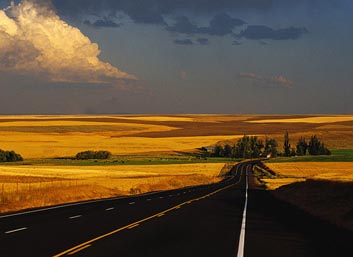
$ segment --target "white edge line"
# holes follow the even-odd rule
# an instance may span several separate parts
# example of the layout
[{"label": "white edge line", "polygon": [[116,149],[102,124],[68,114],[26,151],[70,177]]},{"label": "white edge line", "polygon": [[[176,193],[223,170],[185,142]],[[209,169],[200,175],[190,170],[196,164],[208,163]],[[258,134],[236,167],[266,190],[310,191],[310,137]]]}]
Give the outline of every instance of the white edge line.
[{"label": "white edge line", "polygon": [[110,211],[115,209],[116,208],[113,207],[105,209],[106,211]]},{"label": "white edge line", "polygon": [[242,223],[241,228],[239,241],[238,246],[238,250],[237,257],[244,257],[245,236],[246,226],[246,216],[247,212],[248,194],[248,167],[250,166],[247,166],[246,171],[246,186],[245,201],[243,215]]},{"label": "white edge line", "polygon": [[70,219],[74,219],[82,217],[82,215],[75,215],[77,216],[72,216],[68,218]]},{"label": "white edge line", "polygon": [[[0,219],[5,218],[11,217],[24,215],[33,213],[42,212],[50,210],[60,209],[63,208],[76,206],[90,204],[107,201],[113,201],[122,199],[131,198],[131,196],[124,196],[120,197],[104,199],[90,201],[75,203],[62,205],[50,207],[41,209],[16,213],[0,216]],[[149,195],[157,194],[162,192],[164,191],[157,191],[159,192],[155,192],[143,194],[134,197],[141,197]]]},{"label": "white edge line", "polygon": [[16,229],[14,230],[6,231],[5,234],[9,234],[21,231],[28,229],[27,227],[23,227],[23,228]]}]

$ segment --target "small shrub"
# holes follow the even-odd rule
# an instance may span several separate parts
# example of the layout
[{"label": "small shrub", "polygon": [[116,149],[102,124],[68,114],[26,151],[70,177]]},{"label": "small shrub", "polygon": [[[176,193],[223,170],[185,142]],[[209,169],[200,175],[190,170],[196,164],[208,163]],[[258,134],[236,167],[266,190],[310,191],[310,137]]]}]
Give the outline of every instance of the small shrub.
[{"label": "small shrub", "polygon": [[22,156],[18,154],[13,151],[5,151],[0,149],[0,162],[12,162],[23,161],[23,160]]},{"label": "small shrub", "polygon": [[99,159],[108,159],[110,158],[112,154],[108,151],[85,151],[83,152],[77,153],[75,158],[79,160]]}]

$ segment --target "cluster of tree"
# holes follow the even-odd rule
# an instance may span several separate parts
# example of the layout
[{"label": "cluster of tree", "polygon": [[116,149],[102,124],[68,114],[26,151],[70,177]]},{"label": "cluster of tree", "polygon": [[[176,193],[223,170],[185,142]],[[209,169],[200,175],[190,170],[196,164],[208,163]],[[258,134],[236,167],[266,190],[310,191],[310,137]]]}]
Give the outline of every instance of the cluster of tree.
[{"label": "cluster of tree", "polygon": [[[216,145],[213,150],[210,156],[217,157],[242,158],[246,158],[275,157],[279,155],[288,157],[293,156],[302,156],[307,154],[307,151],[311,155],[330,155],[331,153],[329,149],[321,142],[316,135],[311,136],[310,141],[307,143],[304,137],[300,137],[295,147],[291,146],[289,138],[289,133],[286,131],[284,135],[283,152],[279,153],[277,149],[278,144],[275,139],[266,137],[264,141],[255,136],[248,136],[244,135],[241,139],[239,139],[235,145],[225,144],[224,146],[220,145]],[[208,153],[206,148],[200,148],[204,153]]]},{"label": "cluster of tree", "polygon": [[13,151],[5,151],[0,149],[0,162],[12,162],[23,161],[23,159],[21,155],[16,153]]},{"label": "cluster of tree", "polygon": [[217,157],[245,158],[254,158],[265,157],[269,155],[275,157],[273,156],[277,156],[277,150],[278,144],[276,140],[271,138],[266,138],[265,141],[259,139],[255,136],[248,136],[244,135],[241,139],[240,138],[234,146],[227,144],[223,146],[221,145],[216,145],[213,152],[212,156]]},{"label": "cluster of tree", "polygon": [[308,143],[305,139],[304,137],[300,137],[296,145],[296,148],[291,148],[291,146],[289,143],[289,137],[288,132],[285,133],[284,154],[286,156],[303,156],[307,154],[307,152],[311,155],[331,155],[331,154],[330,150],[326,147],[324,143],[320,141],[316,135],[311,136],[311,137]]},{"label": "cluster of tree", "polygon": [[111,153],[108,151],[85,151],[83,152],[77,153],[75,158],[79,160],[97,159],[107,159],[111,157]]}]

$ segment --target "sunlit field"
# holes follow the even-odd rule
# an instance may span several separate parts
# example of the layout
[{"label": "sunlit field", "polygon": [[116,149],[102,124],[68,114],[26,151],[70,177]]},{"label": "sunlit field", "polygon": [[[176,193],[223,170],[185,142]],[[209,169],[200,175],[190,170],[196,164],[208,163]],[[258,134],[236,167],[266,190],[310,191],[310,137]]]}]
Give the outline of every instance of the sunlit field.
[{"label": "sunlit field", "polygon": [[163,152],[168,153],[179,151],[193,151],[197,148],[214,144],[219,141],[236,138],[236,136],[219,136],[173,137],[158,138],[138,137],[130,137],[118,136],[114,133],[107,132],[105,133],[76,133],[72,132],[60,134],[56,133],[47,134],[45,133],[36,133],[0,132],[1,143],[3,148],[10,149],[22,154],[24,158],[33,158],[66,157],[75,156],[76,153],[87,150],[99,150],[103,149],[111,152],[116,155],[137,154],[150,154]]},{"label": "sunlit field", "polygon": [[281,145],[284,131],[289,130],[292,143],[301,136],[309,137],[314,134],[318,135],[326,144],[330,148],[349,148],[353,146],[353,116],[261,116],[205,115],[150,116],[136,116],[132,115],[118,116],[96,116],[0,116],[0,149],[13,150],[19,153],[26,159],[31,158],[68,157],[73,156],[78,152],[88,150],[107,150],[116,155],[167,153],[178,152],[189,152],[201,147],[213,145],[220,141],[225,141],[233,143],[240,137],[245,134],[263,137],[268,136],[276,138]]},{"label": "sunlit field", "polygon": [[338,116],[327,116],[313,117],[293,118],[273,119],[249,121],[251,123],[312,123],[316,124],[329,123],[335,123],[340,122],[353,121],[353,116],[342,116],[336,115]]},{"label": "sunlit field", "polygon": [[291,183],[304,181],[308,179],[323,180],[337,181],[344,182],[353,182],[353,162],[307,162],[300,163],[300,162],[293,163],[266,163],[266,167],[267,166],[278,174],[279,178],[263,179],[266,184],[267,188],[272,190],[284,185],[291,184]]},{"label": "sunlit field", "polygon": [[97,167],[91,166],[87,167],[26,166],[0,166],[0,212],[6,212],[29,208],[54,205],[64,203],[126,195],[131,195],[154,191],[164,190],[217,182],[221,179],[218,176],[224,164],[214,164],[207,163],[201,164],[140,165],[112,166]]},{"label": "sunlit field", "polygon": [[[315,133],[331,149],[351,149],[353,145],[353,116],[281,115],[116,115],[58,115],[52,116],[36,115],[24,116],[0,116],[0,149],[13,150],[24,157],[25,162],[0,164],[0,190],[1,194],[0,211],[4,212],[63,203],[147,192],[215,182],[226,160],[218,159],[197,159],[192,155],[202,147],[211,147],[218,143],[234,144],[244,134],[257,136],[264,139],[266,136],[276,138],[281,146],[284,132],[288,130],[293,144],[301,136],[309,137]],[[77,153],[88,150],[105,150],[113,153],[113,158],[106,161],[76,161],[72,159]],[[296,181],[304,180],[309,174],[289,174],[289,169],[283,173],[284,177],[267,184],[273,188]],[[316,174],[315,170],[309,175],[342,179],[341,175],[335,175],[327,171]],[[280,165],[272,168],[280,173],[283,169]],[[314,166],[304,163],[308,168]],[[175,163],[191,163],[185,165]],[[300,167],[304,171],[307,167]]]}]

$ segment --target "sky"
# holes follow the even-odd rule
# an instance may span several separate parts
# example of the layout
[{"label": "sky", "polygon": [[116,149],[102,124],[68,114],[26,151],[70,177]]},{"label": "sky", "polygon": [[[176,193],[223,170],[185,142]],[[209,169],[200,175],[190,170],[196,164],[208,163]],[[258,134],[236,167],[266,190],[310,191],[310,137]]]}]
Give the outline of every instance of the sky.
[{"label": "sky", "polygon": [[0,0],[0,114],[175,114],[198,113],[253,114],[353,114],[353,1],[347,0],[140,0],[30,0],[15,1]]}]

